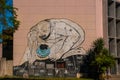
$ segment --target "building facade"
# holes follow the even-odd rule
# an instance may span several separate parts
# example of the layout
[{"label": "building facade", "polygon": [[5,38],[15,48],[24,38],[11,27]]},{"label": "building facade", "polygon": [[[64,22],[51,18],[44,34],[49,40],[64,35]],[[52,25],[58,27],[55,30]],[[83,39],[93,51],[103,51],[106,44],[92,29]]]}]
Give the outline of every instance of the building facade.
[{"label": "building facade", "polygon": [[106,42],[108,47],[111,54],[112,55],[113,55],[116,60],[116,64],[112,70],[111,68],[111,73],[114,74],[120,74],[120,18],[119,20],[120,16],[120,1],[118,0],[106,0],[106,1],[104,0],[103,6],[104,6],[103,12],[104,10],[103,16],[104,14],[104,20],[103,18],[104,22],[104,25],[103,23],[104,27],[104,33],[105,31],[104,36],[106,41],[107,40]]},{"label": "building facade", "polygon": [[120,37],[119,39],[120,33],[120,19],[119,21],[120,13],[120,4],[119,0],[33,0],[13,0],[13,5],[18,8],[18,19],[21,21],[19,29],[15,32],[14,36],[13,45],[13,65],[14,75],[22,75],[25,73],[29,73],[29,75],[40,76],[57,76],[59,73],[59,76],[65,76],[65,73],[70,73],[67,75],[71,76],[75,76],[77,72],[80,72],[79,68],[81,67],[79,66],[82,62],[82,58],[90,48],[93,41],[100,37],[104,38],[106,45],[106,46],[110,51],[112,55],[116,58],[116,64],[114,68],[110,70],[112,74],[120,74],[120,41]]},{"label": "building facade", "polygon": [[[102,7],[102,1],[100,0],[58,0],[60,1],[52,0],[34,0],[36,1],[28,0],[14,0],[14,6],[15,6],[19,9],[18,14],[18,18],[20,19],[21,23],[19,29],[15,32],[14,37],[14,61],[13,59],[14,65],[14,75],[19,75],[24,73],[25,72],[30,74],[28,75],[41,76],[57,76],[59,73],[59,76],[64,76],[65,69],[69,76],[75,76],[78,71],[79,73],[79,65],[81,64],[81,60],[82,56],[86,55],[86,51],[91,47],[91,43],[96,39],[103,36]],[[42,54],[43,51],[46,55]],[[23,67],[19,67],[20,64]]]}]

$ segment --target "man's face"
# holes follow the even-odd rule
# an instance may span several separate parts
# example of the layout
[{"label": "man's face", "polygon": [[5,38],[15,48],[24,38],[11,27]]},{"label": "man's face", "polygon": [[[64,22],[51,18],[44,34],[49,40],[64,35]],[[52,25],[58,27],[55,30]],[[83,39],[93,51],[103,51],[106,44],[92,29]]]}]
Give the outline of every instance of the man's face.
[{"label": "man's face", "polygon": [[41,27],[39,27],[39,38],[43,40],[45,40],[47,38],[50,33],[50,26],[48,22],[45,22],[41,24]]}]

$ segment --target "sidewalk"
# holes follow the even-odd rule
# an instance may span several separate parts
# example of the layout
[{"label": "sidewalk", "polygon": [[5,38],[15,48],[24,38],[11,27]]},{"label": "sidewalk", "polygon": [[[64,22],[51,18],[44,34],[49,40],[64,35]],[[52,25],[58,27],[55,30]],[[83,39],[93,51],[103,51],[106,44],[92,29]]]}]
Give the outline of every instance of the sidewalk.
[{"label": "sidewalk", "polygon": [[120,75],[112,75],[112,78],[108,80],[120,80]]}]

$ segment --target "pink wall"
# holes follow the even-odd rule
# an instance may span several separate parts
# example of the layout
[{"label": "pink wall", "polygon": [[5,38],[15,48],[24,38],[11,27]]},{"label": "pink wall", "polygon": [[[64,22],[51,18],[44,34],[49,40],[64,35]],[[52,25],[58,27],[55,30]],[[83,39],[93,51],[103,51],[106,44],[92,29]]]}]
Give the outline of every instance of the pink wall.
[{"label": "pink wall", "polygon": [[21,22],[19,29],[15,32],[14,37],[14,65],[19,65],[21,59],[24,53],[25,49],[27,45],[27,34],[30,28],[36,24],[38,22],[45,19],[50,18],[65,18],[70,19],[75,22],[82,26],[82,27],[85,31],[85,40],[82,46],[86,50],[90,47],[92,42],[98,37],[101,37],[103,35],[102,32],[102,0],[14,0],[14,6],[18,8],[19,9],[17,13],[18,13],[18,18]]},{"label": "pink wall", "polygon": [[115,0],[119,2],[120,2],[120,0]]},{"label": "pink wall", "polygon": [[103,12],[102,7],[103,9],[102,4],[102,0],[96,0],[96,36],[97,38],[102,37],[103,37]]}]

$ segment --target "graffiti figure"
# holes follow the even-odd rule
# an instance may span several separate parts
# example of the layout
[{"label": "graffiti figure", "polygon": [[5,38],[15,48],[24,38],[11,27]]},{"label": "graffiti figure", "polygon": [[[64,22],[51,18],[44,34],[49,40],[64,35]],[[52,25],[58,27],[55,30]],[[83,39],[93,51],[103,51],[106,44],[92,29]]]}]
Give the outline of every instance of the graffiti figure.
[{"label": "graffiti figure", "polygon": [[59,59],[63,59],[70,56],[75,55],[83,55],[85,54],[85,50],[81,47],[81,45],[83,42],[85,38],[85,34],[83,28],[82,30],[81,26],[70,20],[66,19],[46,19],[41,21],[32,27],[28,33],[28,43],[26,49],[26,50],[21,61],[21,64],[25,62],[26,61],[30,61],[28,62],[33,63],[36,59],[40,60],[44,60],[49,59],[54,61]]}]

